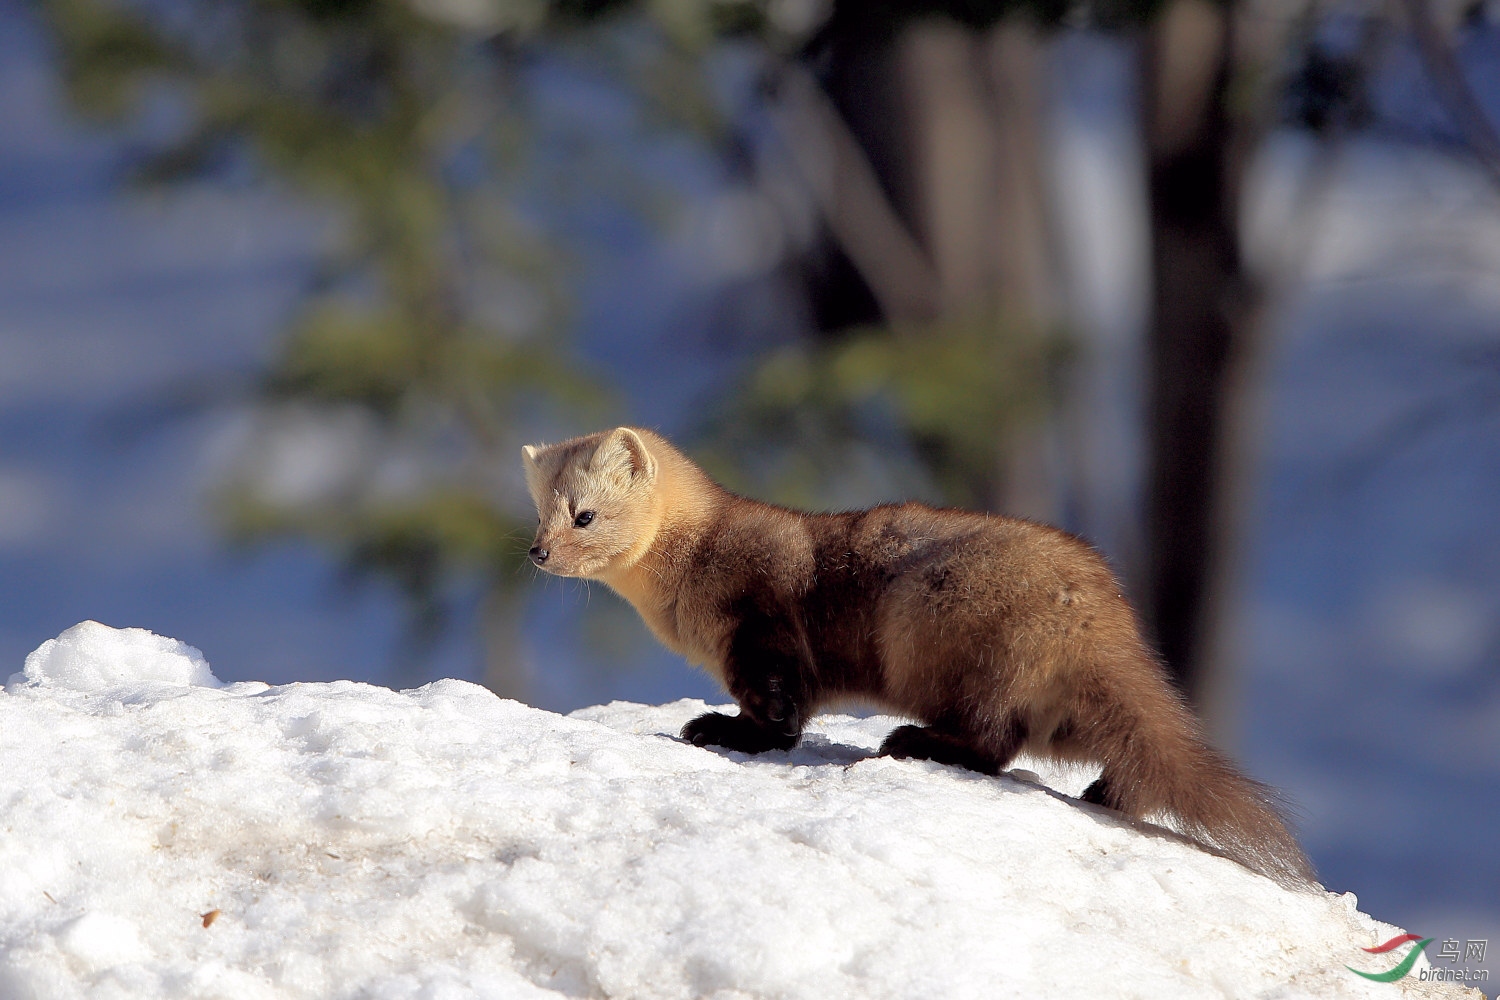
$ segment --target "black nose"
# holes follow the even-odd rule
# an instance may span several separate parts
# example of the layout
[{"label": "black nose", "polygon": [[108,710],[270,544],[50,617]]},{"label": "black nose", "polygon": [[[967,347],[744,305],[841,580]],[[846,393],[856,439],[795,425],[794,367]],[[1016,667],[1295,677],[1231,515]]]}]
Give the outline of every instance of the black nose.
[{"label": "black nose", "polygon": [[539,566],[547,560],[549,553],[547,549],[537,546],[533,546],[529,551],[530,558]]}]

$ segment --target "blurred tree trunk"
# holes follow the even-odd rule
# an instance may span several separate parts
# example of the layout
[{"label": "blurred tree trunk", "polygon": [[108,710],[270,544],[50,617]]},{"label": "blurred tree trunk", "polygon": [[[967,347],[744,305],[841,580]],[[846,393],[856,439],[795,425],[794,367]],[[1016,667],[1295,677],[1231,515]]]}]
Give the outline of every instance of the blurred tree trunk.
[{"label": "blurred tree trunk", "polygon": [[[1060,261],[1055,224],[1049,213],[1052,195],[1047,182],[1046,143],[1043,120],[1045,67],[1038,30],[1028,21],[1015,18],[996,25],[982,42],[994,104],[998,147],[996,156],[997,208],[993,238],[996,244],[995,286],[1002,308],[1024,328],[1044,336],[1057,326],[1062,315]],[[1049,438],[1057,428],[1056,420],[1043,420],[1011,432],[1001,477],[1001,509],[1012,514],[1054,523],[1061,520],[1063,504],[1059,492],[1060,477],[1052,466],[1057,456]]]},{"label": "blurred tree trunk", "polygon": [[1237,216],[1242,165],[1235,154],[1227,97],[1230,74],[1229,16],[1225,7],[1203,0],[1174,0],[1159,17],[1146,43],[1143,87],[1152,245],[1152,316],[1147,345],[1147,437],[1149,450],[1145,480],[1146,594],[1144,612],[1162,655],[1190,699],[1201,703],[1205,680],[1201,669],[1209,583],[1220,540],[1215,533],[1224,391],[1243,330],[1237,315],[1246,292],[1240,261]]},{"label": "blurred tree trunk", "polygon": [[[1046,212],[1049,197],[1043,180],[1039,41],[1034,27],[1022,18],[1010,18],[978,33],[948,21],[919,22],[907,29],[900,43],[901,78],[906,82],[916,183],[914,193],[916,224],[935,266],[941,315],[952,320],[979,317],[996,325],[996,336],[1037,336],[1054,322],[1054,255]],[[1046,420],[998,429],[997,470],[988,497],[992,509],[1048,522],[1060,519],[1056,482],[1047,465]]]},{"label": "blurred tree trunk", "polygon": [[[905,240],[887,239],[889,226],[841,227],[835,220],[850,215],[821,199],[842,266],[825,267],[810,292],[825,328],[879,320],[909,326],[929,322],[990,323],[997,336],[1035,336],[1055,323],[1056,262],[1043,163],[1041,63],[1038,29],[1022,14],[976,29],[945,18],[918,19],[890,33],[876,32],[851,4],[842,4],[824,33],[816,62],[838,122],[861,161],[850,180],[867,171],[877,182],[834,184],[846,199],[855,188],[884,203],[859,215],[890,220],[905,231]],[[1046,467],[1042,428],[1025,426],[998,428],[996,468],[987,475],[989,506],[1013,514],[1056,521],[1058,507]],[[920,293],[882,278],[897,270],[929,286]],[[921,267],[894,262],[920,256]]]},{"label": "blurred tree trunk", "polygon": [[1144,494],[1146,549],[1144,613],[1147,627],[1182,690],[1222,737],[1227,737],[1232,713],[1225,668],[1224,627],[1236,586],[1234,578],[1257,430],[1251,426],[1258,362],[1264,345],[1267,289],[1248,269],[1241,255],[1240,215],[1246,162],[1275,113],[1276,77],[1267,58],[1285,39],[1296,11],[1292,5],[1266,0],[1230,4],[1198,0],[1171,0],[1151,27],[1143,53],[1143,116],[1148,172],[1152,250],[1152,316],[1147,342],[1146,409],[1148,452]]}]

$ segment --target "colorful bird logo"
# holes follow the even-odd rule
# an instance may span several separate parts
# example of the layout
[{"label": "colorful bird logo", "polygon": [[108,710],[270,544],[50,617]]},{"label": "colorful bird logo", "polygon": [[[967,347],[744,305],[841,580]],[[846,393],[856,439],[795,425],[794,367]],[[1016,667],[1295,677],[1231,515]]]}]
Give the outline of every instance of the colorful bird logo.
[{"label": "colorful bird logo", "polygon": [[1406,934],[1395,937],[1380,945],[1362,950],[1374,954],[1383,954],[1391,951],[1408,942],[1418,942],[1395,967],[1384,973],[1371,973],[1362,971],[1346,965],[1349,970],[1365,978],[1378,982],[1393,982],[1408,974],[1425,947],[1433,939],[1423,938],[1416,934]]}]

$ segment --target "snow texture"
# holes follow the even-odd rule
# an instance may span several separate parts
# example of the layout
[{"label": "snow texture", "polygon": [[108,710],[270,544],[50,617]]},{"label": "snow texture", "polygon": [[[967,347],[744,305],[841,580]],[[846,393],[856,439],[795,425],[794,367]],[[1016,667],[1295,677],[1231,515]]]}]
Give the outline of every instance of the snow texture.
[{"label": "snow texture", "polygon": [[48,640],[27,656],[22,674],[11,676],[11,684],[28,683],[46,686],[53,685],[81,692],[98,692],[129,683],[158,682],[170,685],[216,687],[220,686],[200,650],[178,640],[160,636],[140,628],[113,629],[95,621],[85,621]]},{"label": "snow texture", "polygon": [[753,756],[690,747],[672,735],[705,704],[690,700],[657,707],[617,703],[558,717],[450,679],[404,693],[352,682],[220,686],[193,647],[145,632],[85,623],[42,645],[0,695],[0,997],[385,998],[641,998],[1320,997],[1454,996],[1457,988],[1408,978],[1390,986],[1367,982],[1344,965],[1380,972],[1395,962],[1359,951],[1401,932],[1358,911],[1352,894],[1294,893],[1163,832],[1134,826],[1022,777],[991,778],[943,766],[870,756],[895,719],[820,716],[796,751]]}]

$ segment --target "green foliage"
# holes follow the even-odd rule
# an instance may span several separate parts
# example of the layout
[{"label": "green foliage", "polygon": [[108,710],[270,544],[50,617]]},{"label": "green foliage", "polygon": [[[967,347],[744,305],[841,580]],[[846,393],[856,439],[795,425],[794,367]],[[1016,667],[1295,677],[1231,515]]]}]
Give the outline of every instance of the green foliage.
[{"label": "green foliage", "polygon": [[51,0],[41,8],[60,43],[61,76],[73,105],[80,111],[101,121],[117,120],[134,107],[140,96],[140,86],[147,74],[165,72],[180,68],[176,55],[142,19],[90,0]]},{"label": "green foliage", "polygon": [[840,494],[839,484],[856,471],[858,446],[875,443],[888,463],[898,470],[904,457],[908,466],[899,485],[903,492],[922,492],[941,502],[974,508],[992,506],[999,485],[1004,453],[1003,429],[1018,429],[1041,417],[1069,348],[1062,335],[1015,328],[988,314],[913,328],[864,328],[833,339],[784,347],[761,360],[707,426],[705,460],[717,475],[737,488],[796,505],[821,506]]},{"label": "green foliage", "polygon": [[64,81],[76,106],[94,116],[129,125],[149,101],[164,100],[179,113],[177,130],[156,140],[138,175],[146,183],[172,183],[246,166],[299,193],[333,219],[336,236],[260,385],[250,442],[222,489],[219,507],[229,534],[245,544],[277,537],[310,538],[333,551],[352,575],[389,578],[409,597],[414,638],[433,638],[442,621],[443,601],[455,586],[510,588],[524,559],[525,501],[506,477],[528,425],[552,409],[587,421],[608,408],[609,394],[566,355],[566,267],[552,242],[519,219],[509,187],[524,166],[531,126],[515,78],[516,48],[549,14],[545,6],[521,2],[480,4],[490,22],[479,32],[397,0],[186,0],[165,17],[104,0],[45,0],[39,7],[55,38]]}]

